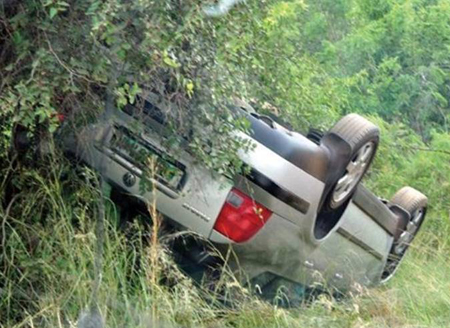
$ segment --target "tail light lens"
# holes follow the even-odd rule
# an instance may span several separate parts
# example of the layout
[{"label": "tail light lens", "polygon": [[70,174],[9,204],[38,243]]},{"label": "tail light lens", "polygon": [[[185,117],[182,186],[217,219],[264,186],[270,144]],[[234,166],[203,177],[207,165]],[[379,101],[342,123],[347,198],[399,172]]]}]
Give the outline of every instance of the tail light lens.
[{"label": "tail light lens", "polygon": [[51,118],[56,118],[56,120],[60,123],[62,123],[65,119],[65,115],[61,113],[52,113],[50,117]]},{"label": "tail light lens", "polygon": [[61,123],[65,120],[65,115],[60,113],[58,113],[57,116],[58,121]]},{"label": "tail light lens", "polygon": [[220,212],[215,224],[214,229],[235,242],[244,242],[248,240],[258,232],[265,224],[269,219],[272,213],[270,210],[255,201],[247,195],[237,189],[233,188],[228,195],[227,199]]}]

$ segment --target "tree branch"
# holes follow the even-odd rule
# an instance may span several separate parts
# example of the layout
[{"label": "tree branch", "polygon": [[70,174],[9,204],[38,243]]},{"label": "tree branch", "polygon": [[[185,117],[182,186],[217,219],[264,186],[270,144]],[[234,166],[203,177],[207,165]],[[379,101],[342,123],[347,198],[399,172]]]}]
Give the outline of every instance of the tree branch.
[{"label": "tree branch", "polygon": [[439,149],[435,149],[423,147],[411,146],[406,146],[395,144],[394,145],[399,147],[401,148],[414,149],[412,150],[423,151],[440,153],[448,155],[450,155],[450,151]]}]

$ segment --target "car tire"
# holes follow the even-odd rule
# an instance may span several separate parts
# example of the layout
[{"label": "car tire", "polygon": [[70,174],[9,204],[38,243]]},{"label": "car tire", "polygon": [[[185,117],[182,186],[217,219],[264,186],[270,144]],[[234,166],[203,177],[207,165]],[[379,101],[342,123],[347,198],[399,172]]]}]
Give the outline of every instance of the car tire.
[{"label": "car tire", "polygon": [[352,196],[358,185],[370,166],[378,148],[380,131],[378,127],[364,118],[356,114],[349,114],[339,120],[333,128],[328,132],[336,135],[345,141],[351,147],[350,158],[345,168],[345,170],[332,187],[325,205],[329,210],[334,210],[345,204],[348,199]]},{"label": "car tire", "polygon": [[419,230],[424,220],[428,201],[427,197],[415,189],[410,187],[403,187],[391,198],[391,204],[393,204],[401,207],[409,213],[410,219],[405,229],[395,242],[393,252],[397,255],[402,255],[406,250],[409,244],[412,241]]},{"label": "car tire", "polygon": [[407,186],[402,188],[394,194],[390,202],[392,205],[396,205],[407,211],[410,217],[408,223],[403,231],[394,242],[382,276],[382,282],[386,282],[393,276],[399,265],[409,246],[417,234],[424,221],[426,213],[428,200],[427,197],[415,189]]}]

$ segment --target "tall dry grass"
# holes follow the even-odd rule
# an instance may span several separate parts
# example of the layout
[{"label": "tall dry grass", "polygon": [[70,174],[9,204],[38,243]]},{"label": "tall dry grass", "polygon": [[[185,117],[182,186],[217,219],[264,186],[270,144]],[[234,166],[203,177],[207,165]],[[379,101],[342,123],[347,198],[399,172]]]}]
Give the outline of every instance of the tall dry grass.
[{"label": "tall dry grass", "polygon": [[[148,228],[143,217],[127,223],[126,228],[120,227],[120,210],[106,197],[99,192],[97,177],[85,168],[81,175],[55,164],[55,168],[44,174],[31,170],[20,173],[20,189],[8,205],[1,208],[0,297],[0,327],[79,327],[87,328],[97,313],[102,319],[95,324],[111,327],[338,327],[447,327],[450,320],[450,267],[446,249],[433,247],[428,232],[424,230],[406,258],[397,275],[388,285],[373,289],[337,301],[324,294],[311,304],[289,309],[281,308],[264,301],[238,285],[230,273],[225,273],[221,288],[228,296],[232,295],[232,302],[223,302],[214,291],[197,284],[179,270],[173,259],[167,242],[170,238],[161,235],[159,220],[154,204],[148,208],[157,223]],[[98,206],[104,202],[104,221]],[[98,221],[102,220],[103,232],[99,234]],[[91,311],[94,297],[98,312]],[[96,270],[99,255],[102,263]]]}]

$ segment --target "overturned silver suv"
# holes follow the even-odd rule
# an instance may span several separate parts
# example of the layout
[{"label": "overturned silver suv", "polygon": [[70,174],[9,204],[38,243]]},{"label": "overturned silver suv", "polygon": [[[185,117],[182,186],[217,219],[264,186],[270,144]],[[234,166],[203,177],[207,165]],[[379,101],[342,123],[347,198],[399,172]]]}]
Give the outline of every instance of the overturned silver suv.
[{"label": "overturned silver suv", "polygon": [[[174,152],[167,148],[164,141],[168,133],[165,125],[158,115],[164,111],[164,104],[149,96],[141,107],[128,105],[110,118],[84,128],[77,138],[76,154],[97,171],[113,186],[147,203],[155,203],[158,212],[178,227],[201,235],[223,252],[233,250],[230,266],[244,273],[245,279],[258,285],[263,292],[280,281],[307,287],[321,282],[340,291],[349,290],[354,284],[369,286],[384,282],[392,277],[425,218],[428,198],[411,187],[401,188],[390,201],[380,199],[360,183],[375,156],[379,140],[379,128],[359,115],[349,114],[336,123],[332,129],[319,137],[309,138],[287,129],[266,116],[258,114],[247,105],[234,107],[233,114],[246,118],[250,123],[249,133],[235,132],[239,137],[250,140],[253,145],[252,150],[240,152],[239,157],[248,169],[232,178],[212,172],[196,161],[190,153],[182,149]],[[144,164],[137,153],[157,158],[157,170],[152,178],[144,176]],[[140,187],[142,179],[149,179],[157,187],[153,190],[143,191]]]}]

